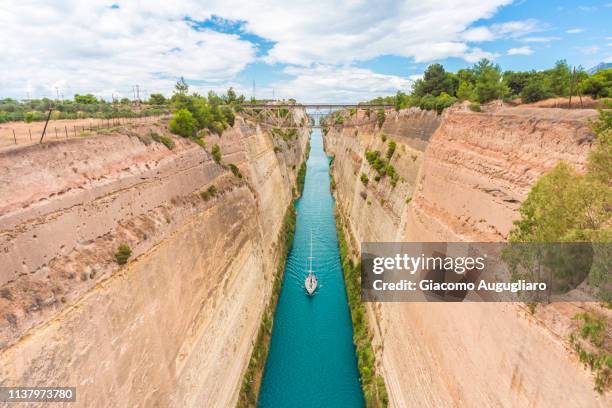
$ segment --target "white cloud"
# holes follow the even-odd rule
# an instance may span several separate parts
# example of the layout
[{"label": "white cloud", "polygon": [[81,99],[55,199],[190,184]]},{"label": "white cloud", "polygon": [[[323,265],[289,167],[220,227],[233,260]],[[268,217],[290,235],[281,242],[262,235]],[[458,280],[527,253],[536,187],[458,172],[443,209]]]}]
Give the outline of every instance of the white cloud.
[{"label": "white cloud", "polygon": [[599,46],[595,45],[590,45],[592,46],[576,47],[580,52],[582,52],[583,54],[590,55],[597,54],[601,49]]},{"label": "white cloud", "polygon": [[597,7],[595,6],[578,6],[578,9],[581,11],[588,12],[597,10]]},{"label": "white cloud", "polygon": [[566,30],[566,33],[571,34],[575,34],[584,32],[584,29],[580,28],[572,28],[574,29],[570,29]]},{"label": "white cloud", "polygon": [[112,9],[113,0],[59,0],[51,1],[0,2],[0,35],[10,46],[4,47],[0,63],[0,88],[3,93],[23,97],[27,89],[38,96],[53,96],[57,85],[66,95],[85,91],[108,96],[112,93],[129,94],[134,84],[140,84],[149,90],[170,92],[177,76],[225,83],[234,80],[246,65],[256,60],[256,45],[235,35],[218,33],[210,30],[194,31],[184,18],[203,21],[214,15],[231,20],[244,22],[244,30],[275,43],[264,60],[269,63],[292,64],[306,67],[317,64],[342,66],[384,55],[394,55],[412,58],[417,62],[428,62],[449,57],[457,57],[471,62],[483,56],[493,58],[497,55],[471,46],[470,42],[485,41],[490,35],[513,39],[537,30],[535,20],[516,21],[469,29],[475,22],[492,17],[502,7],[513,0],[439,0],[435,2],[381,0],[375,4],[364,0],[338,2],[331,7],[328,0],[271,0],[261,1],[229,0],[186,0],[175,2],[152,0],[145,2],[114,1],[120,8]]},{"label": "white cloud", "polygon": [[476,42],[491,41],[502,38],[518,38],[534,32],[541,31],[543,28],[537,20],[531,19],[526,20],[512,21],[498,24],[494,24],[490,26],[480,26],[468,29],[461,34],[461,38],[469,42]]},{"label": "white cloud", "polygon": [[533,50],[529,47],[527,46],[523,46],[525,47],[510,48],[507,52],[508,55],[529,55],[533,54]]},{"label": "white cloud", "polygon": [[412,83],[421,75],[416,75],[409,79],[396,76],[376,73],[370,70],[347,66],[340,67],[328,65],[315,65],[310,67],[288,67],[283,71],[287,74],[294,76],[294,79],[273,84],[277,96],[283,98],[292,97],[302,101],[310,102],[333,101],[365,101],[378,96],[395,94],[399,90],[406,91],[411,89]]},{"label": "white cloud", "polygon": [[531,43],[545,43],[559,40],[562,38],[558,37],[554,37],[550,36],[552,37],[526,37],[521,39],[522,42]]},{"label": "white cloud", "polygon": [[142,12],[136,4],[127,4],[112,10],[108,1],[81,2],[72,0],[59,2],[55,5],[25,2],[0,7],[0,37],[10,42],[10,46],[3,48],[0,72],[0,89],[6,94],[25,96],[26,90],[33,96],[56,96],[55,86],[68,96],[80,92],[93,92],[103,96],[131,94],[132,85],[137,84],[152,91],[169,90],[176,77],[182,75],[188,78],[205,78],[211,80],[228,80],[237,74],[250,62],[255,60],[255,47],[250,42],[241,40],[238,36],[219,33],[211,30],[195,31],[183,19],[165,15],[159,6],[156,14]]}]

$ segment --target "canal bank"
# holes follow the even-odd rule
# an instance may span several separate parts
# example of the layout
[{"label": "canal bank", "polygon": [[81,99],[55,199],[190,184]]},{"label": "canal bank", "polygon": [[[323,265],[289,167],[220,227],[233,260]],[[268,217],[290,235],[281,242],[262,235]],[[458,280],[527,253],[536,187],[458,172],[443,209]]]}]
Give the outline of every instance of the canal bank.
[{"label": "canal bank", "polygon": [[[259,397],[259,407],[325,406],[360,407],[364,405],[356,359],[351,318],[344,283],[339,252],[334,213],[335,203],[329,189],[329,158],[324,154],[321,132],[316,128],[312,135],[303,195],[296,203],[297,218],[294,240],[286,262],[282,286],[274,318],[271,341]],[[313,268],[319,280],[319,287],[314,297],[308,297],[304,289],[311,234],[313,249]]]}]

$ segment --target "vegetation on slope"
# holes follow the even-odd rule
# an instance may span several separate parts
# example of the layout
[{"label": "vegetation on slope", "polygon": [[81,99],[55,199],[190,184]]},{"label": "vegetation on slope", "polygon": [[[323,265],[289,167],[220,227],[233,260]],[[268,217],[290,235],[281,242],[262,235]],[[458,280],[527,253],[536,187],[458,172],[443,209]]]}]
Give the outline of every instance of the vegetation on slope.
[{"label": "vegetation on slope", "polygon": [[[396,142],[390,139],[385,157],[386,158],[381,157],[381,152],[377,150],[366,150],[365,157],[370,166],[377,172],[374,180],[379,181],[386,176],[389,176],[390,182],[394,188],[399,180],[399,175],[390,163],[396,148]],[[382,139],[386,141],[386,138]],[[367,186],[367,183],[363,184]],[[363,183],[363,176],[362,181]]]},{"label": "vegetation on slope", "polygon": [[336,217],[336,223],[338,240],[346,291],[353,325],[353,341],[355,346],[361,385],[367,407],[388,407],[388,396],[384,379],[377,371],[374,351],[372,345],[373,335],[368,325],[366,308],[361,301],[361,288],[360,263],[354,263],[349,252],[349,245],[345,237],[343,221],[337,212]]},{"label": "vegetation on slope", "polygon": [[[292,245],[295,232],[297,214],[295,210],[296,197],[291,202],[285,214],[279,237],[279,258],[277,270],[275,274],[271,296],[270,300],[264,310],[261,323],[256,340],[242,384],[237,405],[238,408],[256,407],[268,352],[272,333],[274,314],[280,293],[287,256]],[[310,150],[310,143],[306,149],[304,160],[300,168],[304,175],[296,181],[298,194],[301,195],[303,191],[306,165]]]},{"label": "vegetation on slope", "polygon": [[[589,285],[594,288],[599,298],[610,306],[612,301],[612,277],[608,271],[612,254],[609,247],[612,242],[612,218],[610,214],[612,203],[612,110],[601,110],[599,120],[592,125],[598,137],[588,157],[587,173],[579,174],[566,163],[560,162],[553,170],[541,177],[531,190],[528,196],[519,209],[520,217],[515,223],[509,237],[510,242],[591,242],[593,250],[593,263],[587,280]],[[601,393],[612,386],[612,341],[606,334],[606,317],[582,313],[574,317],[582,323],[578,333],[571,335],[570,342],[582,362],[595,373],[595,388]],[[569,273],[580,273],[573,268]],[[545,258],[543,268],[547,266]]]},{"label": "vegetation on slope", "polygon": [[171,106],[175,111],[174,115],[169,124],[169,127],[172,132],[184,137],[191,137],[196,138],[200,136],[199,131],[204,130],[220,135],[227,128],[233,126],[235,118],[235,111],[240,110],[241,105],[244,101],[244,96],[237,97],[232,88],[229,89],[226,95],[218,96],[213,91],[209,92],[207,97],[199,95],[196,93],[188,95],[189,87],[181,77],[175,86],[175,92],[170,101]]},{"label": "vegetation on slope", "polygon": [[[565,162],[560,162],[551,171],[540,178],[534,185],[519,209],[520,218],[514,222],[514,227],[509,236],[510,242],[612,242],[612,218],[610,212],[612,201],[612,110],[600,110],[599,120],[592,124],[597,136],[588,158],[587,170],[586,174],[579,174]],[[589,284],[597,290],[600,298],[608,302],[612,302],[612,276],[604,270],[598,271],[596,264],[589,276]],[[605,251],[605,246],[593,245],[594,250],[600,248]]]},{"label": "vegetation on slope", "polygon": [[297,190],[300,196],[302,194],[305,182],[306,170],[306,161],[309,156],[310,150],[310,142],[308,142],[306,146],[305,152],[305,156],[306,158],[302,163],[299,169],[296,179]]},{"label": "vegetation on slope", "polygon": [[612,353],[609,351],[612,346],[612,339],[607,335],[606,326],[606,318],[589,313],[579,313],[573,318],[581,322],[580,326],[575,332],[571,334],[569,340],[571,345],[578,355],[581,362],[594,373],[595,390],[602,393],[612,388]]},{"label": "vegetation on slope", "polygon": [[612,69],[602,70],[592,75],[580,68],[574,74],[565,60],[558,61],[553,68],[541,71],[502,71],[501,67],[486,59],[482,59],[471,68],[461,69],[457,73],[447,72],[441,64],[432,64],[425,70],[423,78],[415,81],[411,95],[400,91],[394,96],[376,98],[369,102],[394,104],[397,109],[414,106],[439,112],[459,101],[467,100],[477,103],[485,103],[497,99],[510,99],[521,98],[523,103],[529,103],[553,97],[560,97],[579,94],[589,95],[595,98],[612,97]]},{"label": "vegetation on slope", "polygon": [[123,265],[127,263],[128,260],[132,253],[131,248],[126,244],[120,244],[117,251],[115,254],[115,257],[116,261],[119,265]]}]

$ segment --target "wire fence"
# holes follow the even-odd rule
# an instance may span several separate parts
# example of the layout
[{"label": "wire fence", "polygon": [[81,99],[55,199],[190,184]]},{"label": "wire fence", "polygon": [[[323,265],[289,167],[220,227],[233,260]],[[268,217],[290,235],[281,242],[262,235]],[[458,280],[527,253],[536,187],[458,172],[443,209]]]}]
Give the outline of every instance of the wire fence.
[{"label": "wire fence", "polygon": [[[151,124],[163,119],[171,116],[163,114],[161,115],[104,119],[93,118],[69,120],[71,119],[50,120],[45,130],[45,121],[26,123],[28,122],[9,122],[0,124],[0,147],[41,143],[48,141],[83,137],[95,134],[106,129],[109,130],[117,127],[136,124]],[[44,139],[42,136],[45,131]]]}]

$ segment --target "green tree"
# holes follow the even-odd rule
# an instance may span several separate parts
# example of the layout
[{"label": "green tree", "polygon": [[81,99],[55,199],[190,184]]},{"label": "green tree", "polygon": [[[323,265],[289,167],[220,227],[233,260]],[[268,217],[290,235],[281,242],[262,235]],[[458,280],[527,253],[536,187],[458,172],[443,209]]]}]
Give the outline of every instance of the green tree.
[{"label": "green tree", "polygon": [[531,103],[548,98],[549,94],[546,89],[544,83],[540,80],[534,79],[525,86],[522,90],[520,95],[523,103]]},{"label": "green tree", "polygon": [[420,97],[422,97],[428,94],[435,96],[439,96],[443,92],[444,92],[450,95],[455,95],[458,84],[458,79],[452,74],[446,72],[441,64],[432,64],[425,71],[422,79],[415,81],[413,89],[413,95]]},{"label": "green tree", "polygon": [[610,69],[601,70],[583,81],[582,80],[581,87],[582,93],[589,95],[591,95],[595,98],[608,97],[612,97],[612,68]]},{"label": "green tree", "polygon": [[536,75],[536,71],[524,72],[505,71],[503,75],[503,79],[504,83],[507,87],[509,89],[510,95],[514,97],[519,96],[530,81],[533,80]]},{"label": "green tree", "polygon": [[[541,177],[532,188],[519,210],[520,218],[514,222],[514,227],[509,236],[510,242],[592,242],[593,262],[588,280],[590,285],[599,288],[598,295],[602,300],[612,301],[612,277],[609,271],[611,254],[608,246],[596,243],[612,241],[611,215],[609,209],[612,202],[612,155],[612,113],[602,110],[598,121],[592,126],[598,136],[589,155],[586,174],[579,174],[565,162],[561,162],[550,172]],[[581,268],[571,268],[573,258],[579,261],[578,256],[570,251],[565,253],[556,253],[547,249],[539,250],[529,247],[530,258],[552,260],[556,270],[561,272],[564,281],[577,284]],[[519,250],[519,262],[525,262],[525,251]]]},{"label": "green tree", "polygon": [[474,91],[474,95],[477,102],[484,103],[496,99],[502,98],[506,93],[506,88],[501,79],[501,70],[499,66],[492,64],[488,59],[483,59],[474,65],[473,69],[476,79]]},{"label": "green tree", "polygon": [[225,98],[224,97],[226,103],[231,104],[237,101],[238,98],[237,97],[236,93],[233,88],[234,87],[230,87],[228,90],[226,95]]},{"label": "green tree", "polygon": [[465,81],[462,80],[460,83],[456,93],[458,99],[462,101],[465,100],[471,100],[473,97],[473,87],[469,82]]},{"label": "green tree", "polygon": [[169,126],[170,131],[175,134],[185,137],[190,137],[194,135],[197,130],[198,122],[194,119],[192,114],[189,110],[185,109],[179,109],[174,113],[173,117],[170,121]]},{"label": "green tree", "polygon": [[187,94],[189,90],[189,86],[188,85],[183,77],[180,77],[180,78],[175,85],[175,92],[179,94],[185,95]]},{"label": "green tree", "polygon": [[154,93],[150,95],[149,100],[149,104],[156,105],[165,105],[166,103],[166,99],[162,94],[158,93]]},{"label": "green tree", "polygon": [[522,217],[515,223],[515,227],[510,234],[510,240],[514,242],[554,242],[587,241],[597,237],[600,229],[609,218],[606,208],[606,203],[611,201],[610,189],[605,185],[590,178],[579,175],[566,162],[560,162],[553,170],[541,178],[533,187],[518,211]]},{"label": "green tree", "polygon": [[86,104],[95,104],[99,102],[98,100],[94,95],[90,94],[83,95],[75,94],[74,99],[75,103]]},{"label": "green tree", "polygon": [[548,90],[553,94],[557,96],[567,96],[569,93],[569,88],[571,75],[571,71],[569,66],[565,60],[561,60],[556,62],[555,67],[550,70],[546,71]]}]

